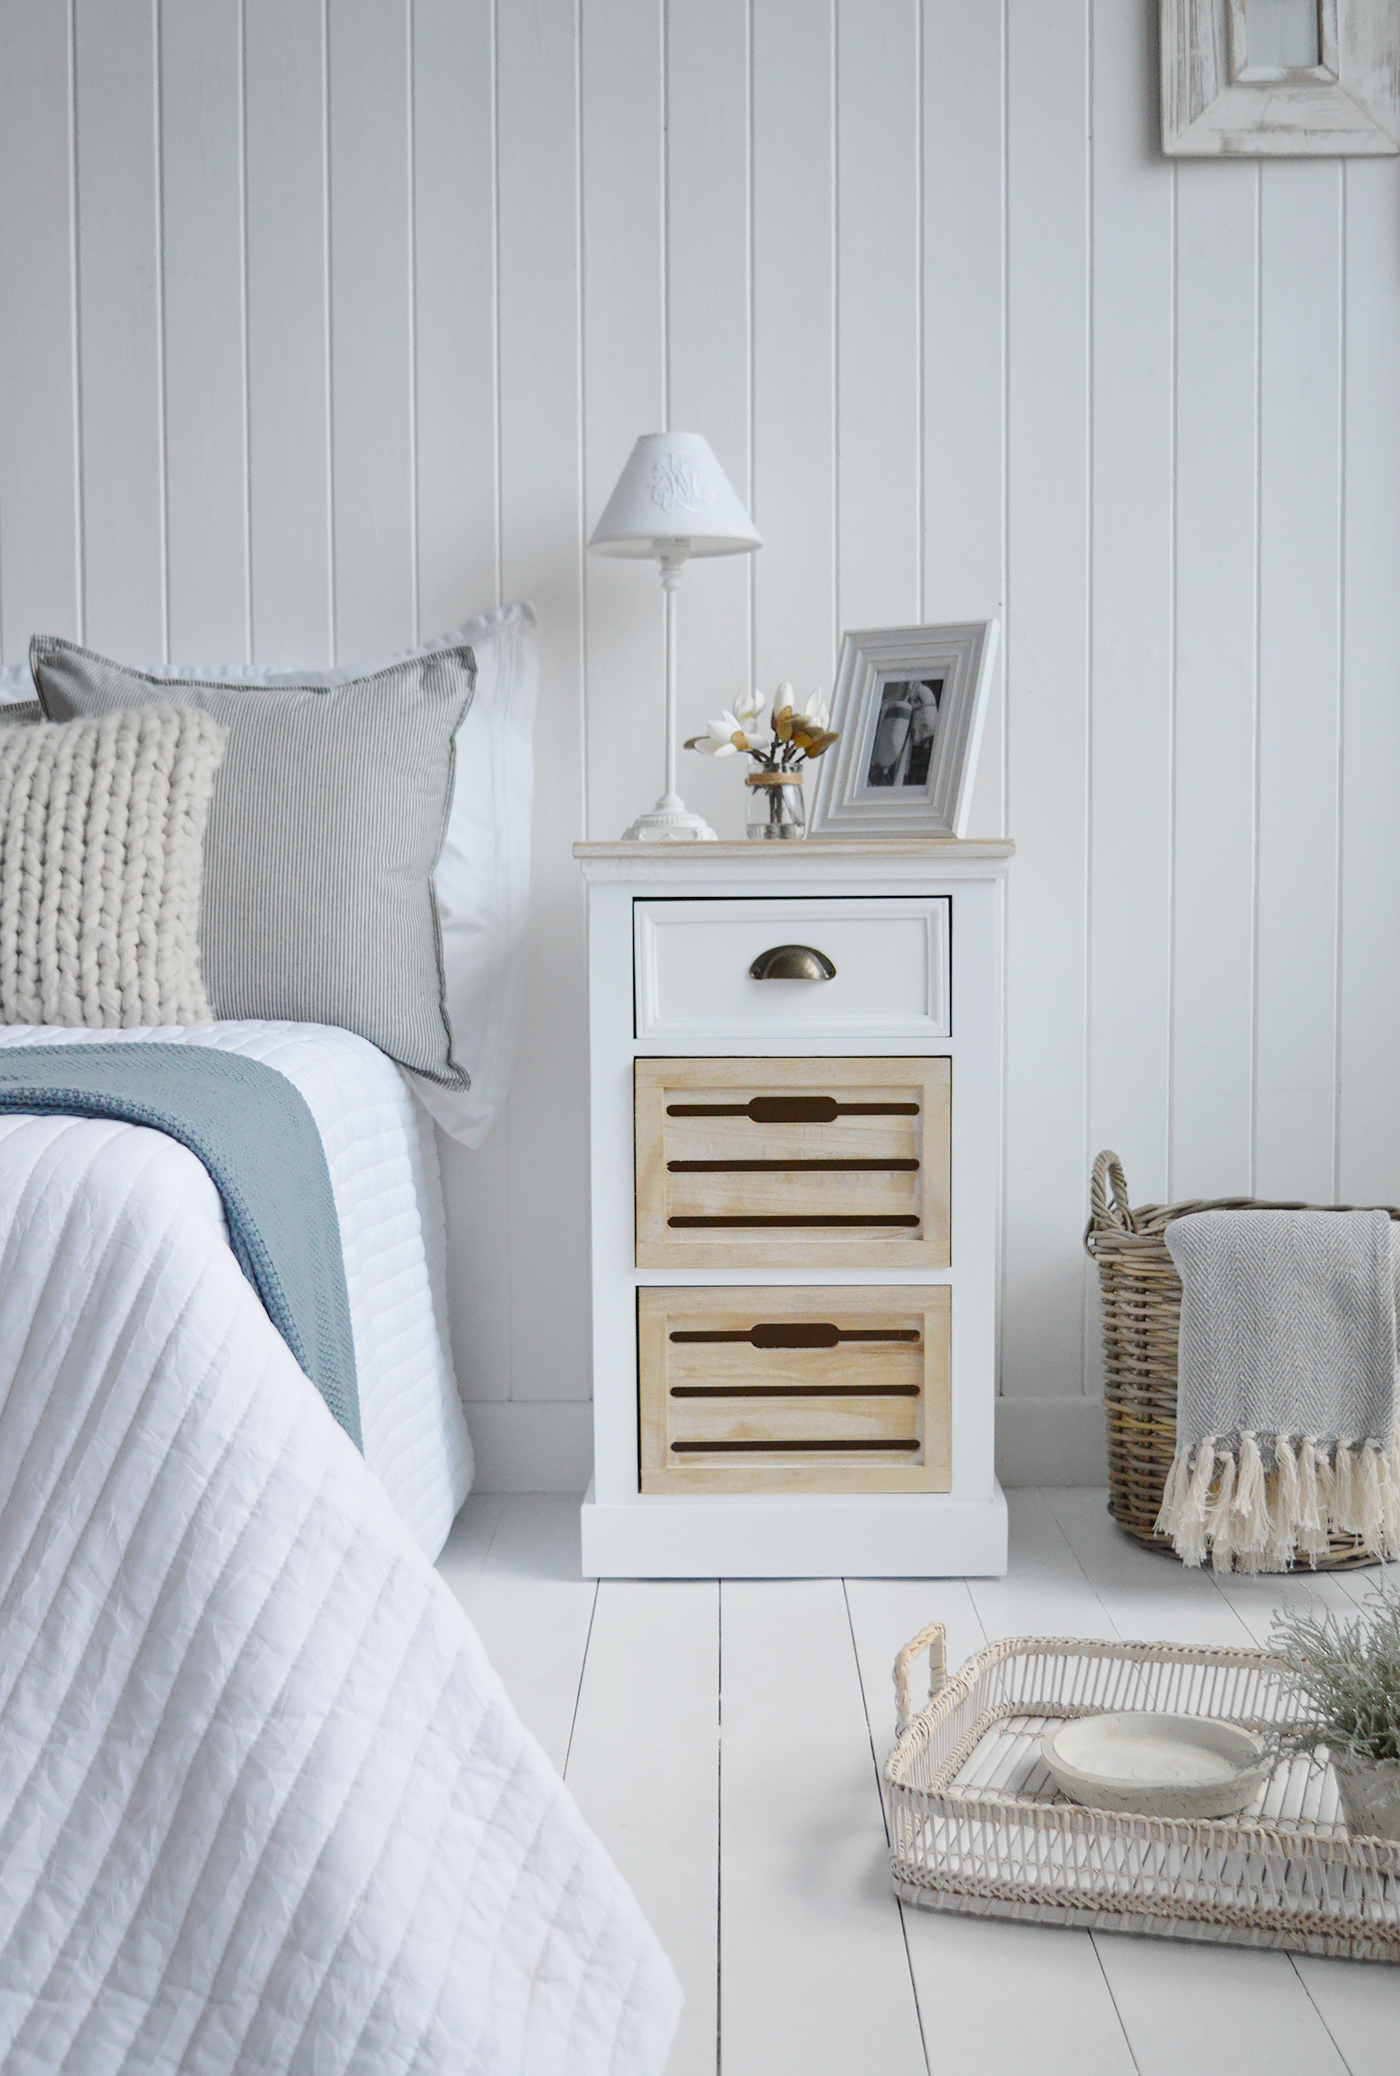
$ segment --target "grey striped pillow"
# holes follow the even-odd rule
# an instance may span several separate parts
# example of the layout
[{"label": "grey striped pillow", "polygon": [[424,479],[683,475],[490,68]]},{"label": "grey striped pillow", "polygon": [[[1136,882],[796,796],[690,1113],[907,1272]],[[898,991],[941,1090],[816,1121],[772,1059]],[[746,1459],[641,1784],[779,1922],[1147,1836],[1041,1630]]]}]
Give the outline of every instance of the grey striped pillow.
[{"label": "grey striped pillow", "polygon": [[292,687],[150,677],[56,638],[34,637],[29,656],[46,716],[60,721],[149,704],[199,707],[227,730],[228,747],[214,783],[205,847],[199,957],[215,1016],[329,1023],[361,1034],[399,1063],[444,1088],[465,1089],[469,1079],[454,1056],[444,988],[440,933],[432,880],[451,802],[455,734],[472,696],[476,668],[470,648],[434,652],[340,685]]}]

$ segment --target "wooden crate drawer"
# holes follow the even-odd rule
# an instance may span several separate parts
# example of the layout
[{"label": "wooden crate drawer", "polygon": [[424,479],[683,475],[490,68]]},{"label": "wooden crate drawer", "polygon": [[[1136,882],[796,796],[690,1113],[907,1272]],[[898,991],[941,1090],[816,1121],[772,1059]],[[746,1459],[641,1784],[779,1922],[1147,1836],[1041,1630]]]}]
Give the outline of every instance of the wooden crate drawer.
[{"label": "wooden crate drawer", "polygon": [[686,1058],[635,1062],[636,1260],[640,1268],[905,1267],[940,1269],[949,1266],[949,1159],[950,1061],[938,1058],[794,1060]]},{"label": "wooden crate drawer", "polygon": [[936,1492],[950,1489],[949,1416],[950,1291],[946,1285],[878,1288],[646,1288],[638,1292],[641,1492]]}]

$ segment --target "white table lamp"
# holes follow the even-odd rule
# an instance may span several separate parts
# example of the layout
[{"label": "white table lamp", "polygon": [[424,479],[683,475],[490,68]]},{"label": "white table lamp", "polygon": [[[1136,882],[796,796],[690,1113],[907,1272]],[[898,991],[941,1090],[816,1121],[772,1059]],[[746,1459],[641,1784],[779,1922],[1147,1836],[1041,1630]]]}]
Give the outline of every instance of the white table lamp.
[{"label": "white table lamp", "polygon": [[625,840],[680,841],[713,840],[715,833],[701,817],[686,810],[676,791],[676,595],[683,563],[691,556],[754,552],[762,542],[705,438],[694,433],[659,433],[639,437],[588,544],[591,551],[604,555],[658,560],[666,607],[666,787],[654,810],[638,818],[625,833]]}]

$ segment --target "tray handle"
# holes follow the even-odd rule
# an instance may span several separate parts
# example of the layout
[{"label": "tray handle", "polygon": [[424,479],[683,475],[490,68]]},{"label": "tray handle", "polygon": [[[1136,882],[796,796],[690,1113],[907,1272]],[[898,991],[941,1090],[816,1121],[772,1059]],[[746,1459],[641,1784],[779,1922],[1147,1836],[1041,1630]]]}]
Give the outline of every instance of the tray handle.
[{"label": "tray handle", "polygon": [[931,1622],[900,1650],[895,1661],[893,1674],[896,1696],[897,1737],[902,1737],[913,1721],[916,1711],[910,1689],[910,1676],[916,1660],[927,1648],[929,1664],[929,1701],[933,1699],[946,1682],[946,1633],[943,1623]]},{"label": "tray handle", "polygon": [[1086,1249],[1092,1256],[1094,1236],[1103,1231],[1134,1232],[1136,1228],[1122,1164],[1117,1154],[1105,1149],[1095,1159],[1092,1170],[1090,1216],[1084,1235]]}]

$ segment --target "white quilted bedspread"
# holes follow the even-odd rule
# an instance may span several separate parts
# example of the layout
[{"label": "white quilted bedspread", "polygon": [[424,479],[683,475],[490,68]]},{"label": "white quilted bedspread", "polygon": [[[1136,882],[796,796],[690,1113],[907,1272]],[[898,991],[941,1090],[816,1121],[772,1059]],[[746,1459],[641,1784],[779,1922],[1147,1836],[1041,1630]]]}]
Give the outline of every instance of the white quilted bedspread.
[{"label": "white quilted bedspread", "polygon": [[0,2067],[6,2075],[241,2076],[419,2076],[654,2072],[662,2067],[680,1999],[675,1979],[629,1892],[511,1707],[461,1610],[272,1327],[226,1247],[202,1168],[163,1134],[103,1121],[7,1118],[0,1136]]},{"label": "white quilted bedspread", "polygon": [[[430,1558],[437,1555],[470,1486],[473,1458],[449,1352],[446,1320],[444,1219],[434,1131],[396,1066],[366,1040],[338,1028],[246,1020],[199,1027],[93,1031],[50,1027],[0,1026],[0,1045],[181,1042],[234,1051],[278,1069],[293,1082],[311,1109],[325,1148],[341,1234],[355,1350],[365,1455]],[[225,1229],[215,1188],[200,1168],[189,1185]],[[55,1118],[47,1126],[56,1136],[73,1128],[72,1119]]]}]

